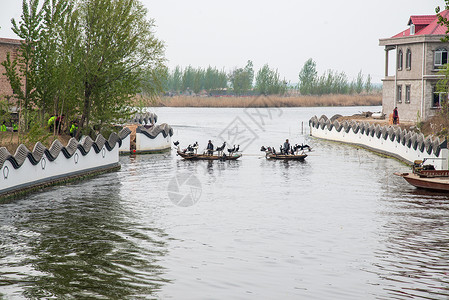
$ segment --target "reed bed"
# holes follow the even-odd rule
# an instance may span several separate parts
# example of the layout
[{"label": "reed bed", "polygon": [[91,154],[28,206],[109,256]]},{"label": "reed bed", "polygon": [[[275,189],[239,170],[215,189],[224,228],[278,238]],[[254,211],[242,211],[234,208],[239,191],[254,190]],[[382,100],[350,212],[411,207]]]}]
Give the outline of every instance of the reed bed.
[{"label": "reed bed", "polygon": [[293,97],[271,96],[229,97],[192,97],[186,96],[164,97],[155,100],[155,106],[178,107],[309,107],[332,106],[376,106],[382,104],[382,96],[379,94],[370,94],[368,95],[337,95],[315,96],[297,96]]}]

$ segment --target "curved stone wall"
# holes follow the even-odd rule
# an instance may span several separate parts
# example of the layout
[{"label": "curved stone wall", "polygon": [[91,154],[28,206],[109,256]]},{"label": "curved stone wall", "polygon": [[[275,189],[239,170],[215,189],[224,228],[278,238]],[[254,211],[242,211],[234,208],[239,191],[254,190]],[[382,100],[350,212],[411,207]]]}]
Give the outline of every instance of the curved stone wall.
[{"label": "curved stone wall", "polygon": [[144,124],[153,124],[157,123],[158,117],[155,113],[150,112],[146,112],[144,113],[136,113],[131,120],[131,122],[135,123]]},{"label": "curved stone wall", "polygon": [[427,163],[435,165],[439,169],[448,169],[448,157],[447,142],[438,138],[425,137],[422,133],[418,133],[406,130],[396,126],[382,126],[364,122],[351,122],[345,121],[340,123],[335,116],[329,119],[324,115],[319,118],[315,116],[309,120],[309,124],[312,136],[320,138],[343,142],[354,144],[396,157],[411,164],[415,160],[421,160],[425,158]]},{"label": "curved stone wall", "polygon": [[144,153],[159,152],[164,150],[171,149],[171,137],[173,134],[173,130],[171,126],[165,123],[159,125],[155,125],[147,130],[144,126],[139,126],[136,130],[136,153]]},{"label": "curved stone wall", "polygon": [[107,140],[100,134],[94,142],[90,137],[84,137],[78,142],[75,138],[70,139],[67,145],[63,146],[59,140],[55,140],[49,148],[44,147],[40,142],[36,143],[32,151],[28,150],[23,144],[19,145],[14,155],[10,154],[5,147],[0,147],[0,197],[18,192],[53,183],[66,180],[72,177],[77,177],[85,175],[114,169],[119,167],[118,157],[118,149],[123,139],[127,137],[131,132],[126,128],[118,133],[112,133]]}]

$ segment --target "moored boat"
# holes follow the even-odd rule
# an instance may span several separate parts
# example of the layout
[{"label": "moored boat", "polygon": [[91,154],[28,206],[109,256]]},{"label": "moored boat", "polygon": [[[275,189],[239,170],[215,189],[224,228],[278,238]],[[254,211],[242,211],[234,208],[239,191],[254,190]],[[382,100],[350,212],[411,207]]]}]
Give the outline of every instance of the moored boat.
[{"label": "moored boat", "polygon": [[418,188],[428,189],[431,190],[444,191],[449,192],[449,176],[439,177],[423,177],[417,174],[411,173],[400,173],[396,172],[394,174],[403,178],[410,184]]},{"label": "moored boat", "polygon": [[449,192],[449,170],[436,170],[430,165],[423,165],[423,161],[419,160],[414,162],[413,169],[413,173],[401,173],[397,172],[393,174],[403,178],[410,184],[418,188],[426,189],[430,190],[443,191]]}]

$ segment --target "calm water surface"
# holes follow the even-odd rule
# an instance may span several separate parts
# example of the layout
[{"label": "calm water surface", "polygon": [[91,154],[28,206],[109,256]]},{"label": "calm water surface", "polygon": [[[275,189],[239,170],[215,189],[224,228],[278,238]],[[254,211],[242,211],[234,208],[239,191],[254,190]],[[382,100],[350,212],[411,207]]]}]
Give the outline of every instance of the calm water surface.
[{"label": "calm water surface", "polygon": [[[240,161],[224,162],[184,162],[173,153],[121,158],[122,169],[118,172],[102,175],[91,180],[45,190],[0,205],[0,298],[11,299],[33,298],[204,299],[448,299],[449,292],[449,196],[416,190],[400,178],[393,176],[392,172],[409,170],[406,166],[397,161],[380,157],[370,152],[341,144],[316,140],[308,136],[308,119],[314,115],[351,114],[366,110],[377,111],[378,107],[296,108],[277,110],[246,111],[239,109],[162,108],[156,110],[160,121],[173,125],[175,134],[172,140],[179,140],[183,146],[198,141],[203,148],[209,138],[218,146],[223,138],[245,145],[245,155]],[[315,148],[305,162],[266,161],[259,151],[261,145],[279,146],[287,137],[294,143],[307,143]]]}]

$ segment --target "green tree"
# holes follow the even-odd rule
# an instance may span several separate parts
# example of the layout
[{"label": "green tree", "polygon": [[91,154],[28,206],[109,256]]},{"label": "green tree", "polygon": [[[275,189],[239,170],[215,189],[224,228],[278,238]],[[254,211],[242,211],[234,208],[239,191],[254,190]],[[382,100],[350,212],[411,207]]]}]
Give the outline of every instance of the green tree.
[{"label": "green tree", "polygon": [[182,90],[185,92],[190,91],[193,89],[195,78],[195,69],[191,66],[190,65],[185,69],[184,70],[182,78]]},{"label": "green tree", "polygon": [[365,84],[365,89],[366,93],[371,93],[373,89],[372,83],[371,80],[371,76],[372,75],[368,74]]},{"label": "green tree", "polygon": [[357,76],[356,82],[355,85],[355,92],[359,94],[363,92],[364,85],[364,81],[362,71],[360,70]]},{"label": "green tree", "polygon": [[258,72],[256,76],[256,82],[255,87],[258,93],[263,95],[282,94],[286,93],[287,83],[285,80],[281,80],[278,71],[270,69],[269,65],[265,64]]},{"label": "green tree", "polygon": [[36,62],[35,58],[36,52],[36,45],[39,39],[42,28],[41,26],[43,10],[39,8],[39,0],[23,0],[22,5],[22,12],[21,19],[18,24],[15,19],[11,19],[12,25],[12,30],[22,41],[18,51],[17,59],[11,60],[11,56],[8,54],[5,61],[1,63],[5,68],[5,73],[11,86],[14,96],[18,100],[23,128],[27,131],[29,122],[28,113],[30,109],[36,101],[35,84],[35,78]]},{"label": "green tree", "polygon": [[[79,6],[79,44],[75,45],[83,55],[80,65],[81,69],[80,75],[83,79],[83,102],[81,113],[80,128],[88,126],[91,116],[91,112],[95,112],[94,117],[97,124],[99,124],[122,117],[127,111],[131,97],[139,91],[141,81],[141,77],[145,70],[161,69],[164,63],[163,52],[165,46],[153,35],[154,21],[147,19],[147,11],[138,0],[82,0]],[[157,71],[150,74],[157,74]]]},{"label": "green tree", "polygon": [[138,0],[45,0],[40,10],[38,0],[23,0],[23,10],[20,22],[12,20],[13,30],[23,41],[16,60],[8,56],[2,64],[24,116],[24,124],[28,125],[27,113],[37,107],[41,113],[41,121],[46,112],[59,113],[67,113],[72,116],[81,115],[79,134],[83,128],[91,125],[101,125],[125,116],[129,110],[131,97],[143,90],[142,81],[153,82],[148,89],[152,94],[162,90],[162,79],[165,71],[163,54],[165,46],[153,35],[154,21],[146,18],[147,11]]},{"label": "green tree", "polygon": [[[449,105],[447,96],[449,91],[449,64],[445,64],[438,73],[445,78],[440,79],[437,84],[436,88],[438,93],[442,93],[446,96],[441,98],[444,99],[443,103],[440,103],[441,108],[440,113],[446,120],[449,119]],[[435,8],[437,15],[438,19],[438,23],[442,26],[446,27],[445,36],[441,38],[441,42],[449,42],[449,21],[447,18],[440,14],[440,8],[439,6]],[[449,9],[449,0],[445,0],[445,10]]]},{"label": "green tree", "polygon": [[316,63],[310,57],[304,64],[304,65],[299,74],[299,89],[301,94],[304,95],[310,95],[312,92],[317,79]]},{"label": "green tree", "polygon": [[182,69],[178,66],[177,65],[174,71],[173,70],[172,79],[172,88],[171,86],[172,91],[176,92],[177,93],[181,91],[182,85]]},{"label": "green tree", "polygon": [[253,65],[252,61],[248,60],[247,65],[243,68],[239,68],[234,70],[229,76],[231,84],[233,90],[236,95],[240,95],[244,94],[248,92],[252,89],[252,86],[254,78],[254,74]]}]

